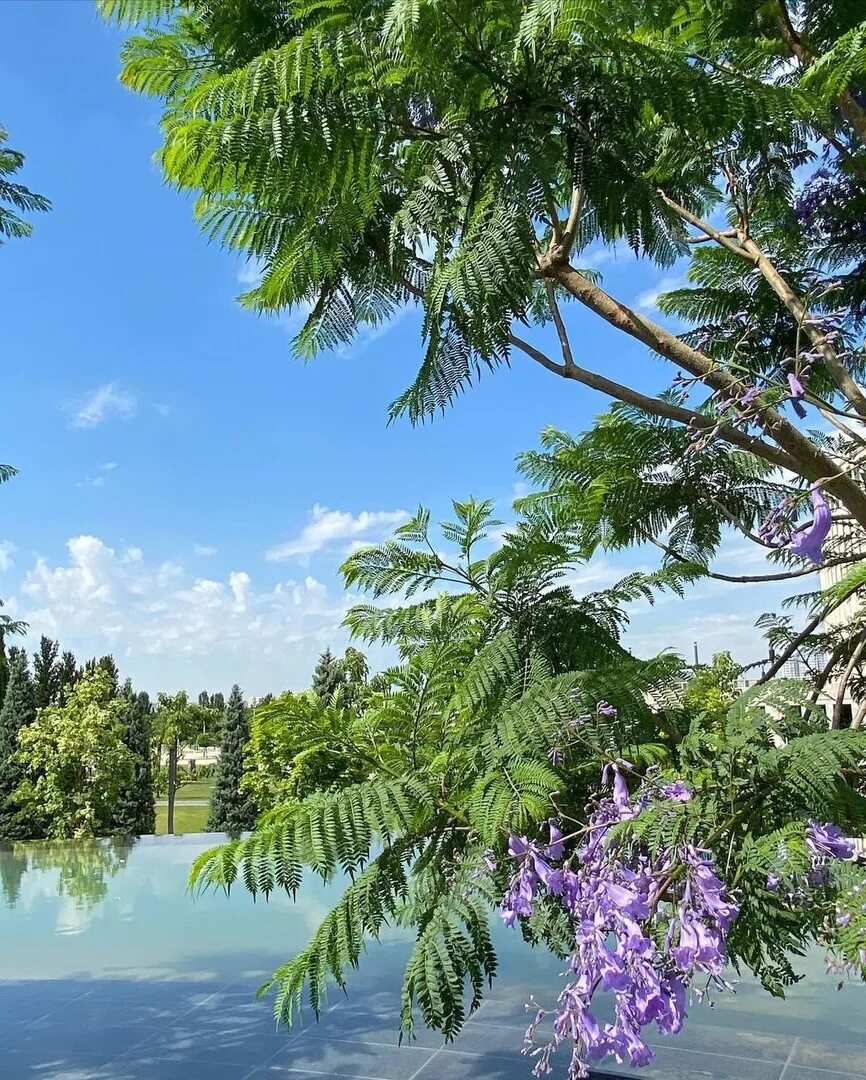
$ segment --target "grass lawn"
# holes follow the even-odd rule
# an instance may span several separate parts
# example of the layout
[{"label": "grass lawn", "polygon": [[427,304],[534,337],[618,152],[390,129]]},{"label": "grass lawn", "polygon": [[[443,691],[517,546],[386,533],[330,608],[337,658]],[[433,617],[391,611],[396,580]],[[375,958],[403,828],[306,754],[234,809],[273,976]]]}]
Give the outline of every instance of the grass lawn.
[{"label": "grass lawn", "polygon": [[178,790],[177,797],[178,802],[188,799],[198,798],[210,799],[212,795],[215,779],[204,779],[183,784]]},{"label": "grass lawn", "polygon": [[[195,833],[204,831],[210,808],[206,805],[185,805],[183,801],[179,799],[175,805],[175,833]],[[156,810],[156,835],[162,835],[167,832],[167,807],[157,805]]]}]

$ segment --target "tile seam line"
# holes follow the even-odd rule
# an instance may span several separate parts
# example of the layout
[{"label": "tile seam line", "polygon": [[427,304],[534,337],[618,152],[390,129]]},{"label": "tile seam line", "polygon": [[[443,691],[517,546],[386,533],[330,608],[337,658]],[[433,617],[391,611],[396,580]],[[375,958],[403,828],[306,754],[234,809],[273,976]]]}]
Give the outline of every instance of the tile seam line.
[{"label": "tile seam line", "polygon": [[799,1042],[799,1036],[795,1036],[786,1060],[781,1070],[778,1080],[783,1080],[791,1063]]}]

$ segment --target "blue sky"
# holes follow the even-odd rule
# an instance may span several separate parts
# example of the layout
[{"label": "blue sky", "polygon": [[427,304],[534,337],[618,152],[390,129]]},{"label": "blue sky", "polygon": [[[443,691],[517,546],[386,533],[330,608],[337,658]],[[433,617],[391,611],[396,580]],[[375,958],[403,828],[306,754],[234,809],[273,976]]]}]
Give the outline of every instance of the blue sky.
[{"label": "blue sky", "polygon": [[[28,155],[22,181],[52,199],[54,210],[36,221],[35,237],[0,248],[4,405],[0,459],[19,467],[20,475],[0,492],[0,591],[10,612],[31,622],[31,640],[48,631],[81,655],[113,651],[124,671],[148,689],[225,688],[237,680],[249,694],[306,684],[317,653],[327,644],[342,649],[346,635],[338,628],[348,602],[336,569],[352,542],[382,538],[403,512],[422,502],[443,516],[451,498],[492,497],[506,518],[518,477],[513,462],[547,424],[578,432],[605,406],[605,398],[560,381],[519,356],[509,369],[486,377],[445,415],[423,428],[386,424],[387,404],[410,382],[420,356],[419,323],[413,312],[345,352],[304,364],[292,358],[285,324],[246,313],[235,302],[245,273],[237,258],[205,243],[192,218],[189,200],[166,188],[151,158],[159,142],[158,109],[118,83],[120,35],[99,21],[89,0],[6,0],[0,7],[0,98],[11,144]],[[630,640],[642,654],[672,647],[685,652],[697,636],[706,654],[723,647],[752,660],[760,649],[754,616],[774,604],[778,594],[706,584],[695,589],[686,602],[668,600],[652,612],[635,609]],[[578,360],[647,389],[660,388],[669,373],[663,365],[588,314],[572,310],[569,314]],[[677,277],[624,255],[590,251],[612,293],[651,310],[653,293]],[[584,588],[605,585],[631,566],[650,565],[641,552],[598,560],[582,575]],[[757,565],[754,553],[734,544],[726,565]]]}]

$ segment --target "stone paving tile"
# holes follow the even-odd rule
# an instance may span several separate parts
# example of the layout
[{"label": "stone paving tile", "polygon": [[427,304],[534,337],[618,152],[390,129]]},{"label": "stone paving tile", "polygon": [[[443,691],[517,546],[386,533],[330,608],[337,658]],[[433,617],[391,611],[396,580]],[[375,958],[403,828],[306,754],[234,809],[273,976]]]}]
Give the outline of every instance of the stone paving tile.
[{"label": "stone paving tile", "polygon": [[861,1073],[844,1073],[833,1071],[829,1072],[820,1068],[810,1068],[790,1065],[785,1072],[784,1080],[833,1080],[833,1077],[837,1077],[841,1080],[863,1077],[866,1066],[861,1066]]},{"label": "stone paving tile", "polygon": [[303,1035],[297,1042],[282,1049],[265,1065],[273,1071],[304,1071],[338,1077],[368,1077],[377,1080],[409,1080],[429,1059],[434,1051],[418,1047],[394,1047],[356,1041],[342,1042],[313,1039]]},{"label": "stone paving tile", "polygon": [[234,1028],[229,1024],[221,1030],[204,1031],[196,1025],[195,1014],[190,1014],[188,1023],[152,1030],[148,1037],[117,1057],[124,1062],[150,1056],[177,1062],[189,1061],[244,1066],[249,1070],[264,1064],[292,1040],[286,1036]]},{"label": "stone paving tile", "polygon": [[798,1038],[797,1043],[791,1058],[791,1066],[801,1066],[824,1071],[826,1080],[826,1071],[854,1074],[866,1076],[866,1050],[861,1046],[836,1042],[826,1042],[802,1038]]}]

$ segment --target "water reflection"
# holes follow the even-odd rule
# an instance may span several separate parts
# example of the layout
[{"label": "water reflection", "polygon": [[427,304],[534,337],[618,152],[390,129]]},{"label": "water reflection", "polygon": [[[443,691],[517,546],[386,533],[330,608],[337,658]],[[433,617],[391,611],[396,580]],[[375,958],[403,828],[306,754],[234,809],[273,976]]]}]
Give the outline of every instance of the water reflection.
[{"label": "water reflection", "polygon": [[52,892],[59,898],[67,898],[87,912],[106,898],[111,879],[126,866],[135,842],[133,838],[113,837],[102,840],[84,841],[50,841],[16,842],[0,851],[0,881],[6,906],[13,909],[20,901],[23,880],[25,874],[44,874],[46,882],[57,880]]},{"label": "water reflection", "polygon": [[[397,1077],[390,1056],[395,1038],[401,977],[409,946],[407,935],[396,929],[374,944],[351,979],[349,995],[320,1027],[315,1025],[290,1049],[276,1043],[269,1003],[254,1003],[253,989],[280,963],[302,948],[345,884],[308,881],[295,904],[283,895],[255,905],[244,891],[193,898],[186,890],[187,871],[197,855],[222,837],[205,836],[19,843],[0,849],[0,1009],[17,1023],[0,1032],[0,1056],[17,1052],[22,1069],[1,1075],[26,1075],[25,1061],[45,1078],[61,1075],[48,1062],[62,1060],[88,1077],[175,1077],[168,1063],[187,1079],[246,1076],[236,1069],[241,1061],[256,1064],[265,1053],[296,1072]],[[776,1001],[745,979],[736,998],[722,1000],[714,1010],[693,1006],[684,1033],[675,1039],[659,1039],[657,1068],[640,1075],[778,1080],[831,1080],[832,1074],[866,1076],[866,986],[856,983],[837,994],[816,953],[796,965],[808,974],[784,1002]],[[529,992],[551,1004],[562,985],[560,964],[542,952],[528,950],[516,935],[498,926],[494,935],[501,962],[495,991],[453,1051],[441,1051],[417,1079],[529,1080],[531,1065],[519,1057],[524,1000]],[[125,1072],[94,1070],[93,1048],[107,1060],[122,1054]],[[144,1060],[134,1061],[129,1025],[140,1025]],[[81,1032],[99,1032],[92,1048]],[[435,1036],[424,1037],[423,1048],[437,1047]],[[202,1066],[203,1045],[214,1058]]]}]

